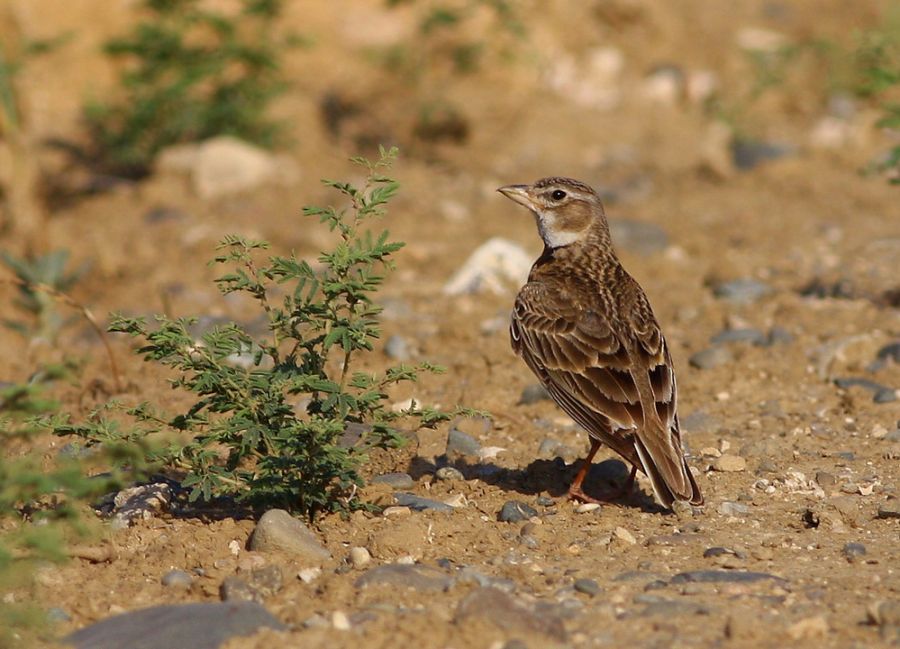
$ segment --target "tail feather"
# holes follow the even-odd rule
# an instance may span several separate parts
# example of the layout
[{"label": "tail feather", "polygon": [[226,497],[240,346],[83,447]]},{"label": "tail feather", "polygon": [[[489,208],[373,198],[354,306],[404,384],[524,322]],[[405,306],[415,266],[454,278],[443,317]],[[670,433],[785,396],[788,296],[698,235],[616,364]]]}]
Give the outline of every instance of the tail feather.
[{"label": "tail feather", "polygon": [[651,452],[640,437],[636,436],[634,440],[637,453],[641,463],[641,467],[650,480],[655,497],[664,507],[670,507],[676,501],[688,502],[692,505],[699,506],[703,504],[704,500],[701,492],[680,450],[670,447],[669,452],[662,449],[656,449],[656,453]]}]

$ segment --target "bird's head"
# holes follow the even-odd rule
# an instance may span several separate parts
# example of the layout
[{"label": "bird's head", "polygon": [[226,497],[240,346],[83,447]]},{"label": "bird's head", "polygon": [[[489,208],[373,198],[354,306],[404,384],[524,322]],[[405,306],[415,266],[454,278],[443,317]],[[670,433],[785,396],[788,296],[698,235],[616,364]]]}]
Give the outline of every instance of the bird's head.
[{"label": "bird's head", "polygon": [[540,235],[548,248],[554,249],[585,241],[598,235],[603,238],[608,238],[608,228],[602,204],[598,194],[589,186],[574,179],[550,177],[539,180],[530,185],[511,185],[500,187],[498,191],[514,201],[528,208],[535,216]]}]

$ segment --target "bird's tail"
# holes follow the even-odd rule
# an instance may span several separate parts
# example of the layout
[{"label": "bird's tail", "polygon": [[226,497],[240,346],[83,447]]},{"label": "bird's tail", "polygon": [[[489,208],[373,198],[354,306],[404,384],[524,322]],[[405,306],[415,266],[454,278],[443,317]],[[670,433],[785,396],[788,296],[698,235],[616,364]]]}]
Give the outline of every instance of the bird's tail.
[{"label": "bird's tail", "polygon": [[[636,450],[641,463],[641,467],[650,480],[655,497],[664,507],[670,507],[676,501],[687,502],[695,506],[703,505],[704,499],[697,483],[689,468],[675,436],[670,434],[659,438],[667,441],[658,446],[648,445],[637,435],[634,440]],[[650,436],[650,439],[657,439],[657,436]]]}]

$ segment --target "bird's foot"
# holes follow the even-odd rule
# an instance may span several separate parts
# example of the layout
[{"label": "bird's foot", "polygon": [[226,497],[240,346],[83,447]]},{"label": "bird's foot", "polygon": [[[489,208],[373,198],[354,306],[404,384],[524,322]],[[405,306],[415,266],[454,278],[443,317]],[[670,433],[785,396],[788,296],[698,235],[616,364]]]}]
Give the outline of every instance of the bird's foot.
[{"label": "bird's foot", "polygon": [[574,486],[569,488],[568,495],[570,499],[582,503],[605,504],[607,502],[591,497],[584,493],[580,486]]}]

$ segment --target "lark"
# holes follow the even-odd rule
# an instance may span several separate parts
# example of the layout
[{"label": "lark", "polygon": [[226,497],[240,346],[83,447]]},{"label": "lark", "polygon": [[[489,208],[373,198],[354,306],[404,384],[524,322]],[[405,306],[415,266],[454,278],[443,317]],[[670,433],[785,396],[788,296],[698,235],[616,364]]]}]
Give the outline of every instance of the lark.
[{"label": "lark", "polygon": [[583,491],[582,484],[598,449],[604,444],[623,457],[632,467],[625,491],[631,490],[637,469],[647,474],[657,501],[668,508],[677,500],[700,506],[704,500],[684,457],[677,411],[676,384],[672,360],[662,332],[642,287],[624,270],[613,249],[608,224],[600,198],[590,186],[576,180],[554,177],[541,179],[531,185],[508,185],[497,190],[532,211],[545,246],[515,300],[510,329],[512,347],[551,394],[556,404],[589,433],[591,447],[568,490],[571,498],[584,502],[597,502]]}]

